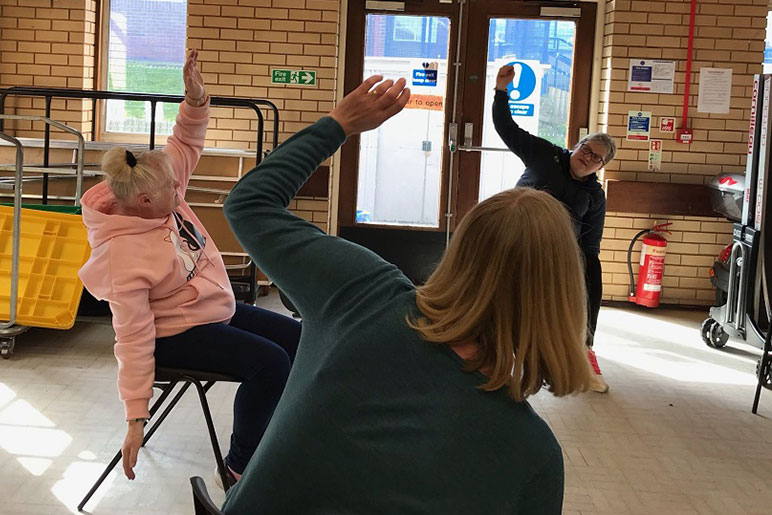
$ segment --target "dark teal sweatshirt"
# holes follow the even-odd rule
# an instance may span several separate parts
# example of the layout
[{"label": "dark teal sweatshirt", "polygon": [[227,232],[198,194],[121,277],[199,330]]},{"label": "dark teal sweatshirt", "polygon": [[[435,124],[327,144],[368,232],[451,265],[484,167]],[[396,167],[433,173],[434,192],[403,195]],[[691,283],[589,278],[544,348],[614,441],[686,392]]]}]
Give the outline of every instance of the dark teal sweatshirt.
[{"label": "dark teal sweatshirt", "polygon": [[264,436],[240,481],[229,492],[223,510],[227,515],[266,514],[524,514],[557,515],[561,512],[564,476],[561,449],[550,429],[527,402],[513,402],[503,390],[488,393],[475,388],[485,380],[481,374],[463,372],[463,360],[446,345],[427,343],[406,325],[405,316],[416,312],[415,287],[398,268],[361,246],[327,234],[286,210],[289,203],[312,172],[344,143],[345,133],[336,121],[327,117],[287,140],[234,187],[224,207],[233,231],[259,268],[287,294],[304,318],[298,353],[282,398]]}]

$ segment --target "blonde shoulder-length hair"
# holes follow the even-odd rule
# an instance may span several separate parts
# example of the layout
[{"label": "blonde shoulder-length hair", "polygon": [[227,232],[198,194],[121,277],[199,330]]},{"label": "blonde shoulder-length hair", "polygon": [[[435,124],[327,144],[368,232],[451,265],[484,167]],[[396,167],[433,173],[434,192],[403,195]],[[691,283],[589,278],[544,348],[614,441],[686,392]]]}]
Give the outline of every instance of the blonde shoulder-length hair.
[{"label": "blonde shoulder-length hair", "polygon": [[476,205],[460,223],[441,262],[425,284],[417,288],[416,299],[420,314],[407,322],[425,341],[451,345],[474,343],[477,348],[476,356],[466,360],[466,371],[481,370],[489,379],[479,387],[490,392],[504,387],[513,399],[521,401],[545,386],[558,397],[587,390],[591,376],[585,348],[587,321],[584,269],[568,212],[558,201],[546,193],[527,188],[516,188],[498,194]]}]

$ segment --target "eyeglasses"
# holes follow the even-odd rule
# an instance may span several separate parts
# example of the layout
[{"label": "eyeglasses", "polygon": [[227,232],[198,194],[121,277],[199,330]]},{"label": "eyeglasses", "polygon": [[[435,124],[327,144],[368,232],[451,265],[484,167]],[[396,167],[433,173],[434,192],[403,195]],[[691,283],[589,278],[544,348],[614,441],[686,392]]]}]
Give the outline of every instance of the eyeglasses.
[{"label": "eyeglasses", "polygon": [[597,154],[592,151],[589,146],[585,144],[581,144],[579,148],[585,156],[590,156],[590,160],[595,163],[601,164],[605,164],[604,158]]}]

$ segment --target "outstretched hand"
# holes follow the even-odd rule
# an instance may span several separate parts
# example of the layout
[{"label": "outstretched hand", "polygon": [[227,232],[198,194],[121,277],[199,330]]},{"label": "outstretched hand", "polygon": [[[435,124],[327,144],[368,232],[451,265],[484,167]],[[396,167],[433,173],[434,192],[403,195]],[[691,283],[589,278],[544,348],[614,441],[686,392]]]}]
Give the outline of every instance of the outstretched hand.
[{"label": "outstretched hand", "polygon": [[377,75],[368,78],[358,87],[342,99],[328,115],[339,123],[347,136],[367,131],[378,127],[387,120],[401,111],[409,101],[410,91],[406,86],[405,79],[382,81],[383,76]]},{"label": "outstretched hand", "polygon": [[509,84],[514,80],[515,74],[514,67],[511,65],[505,65],[500,68],[497,74],[496,79],[496,89],[506,91]]},{"label": "outstretched hand", "polygon": [[206,94],[204,80],[197,66],[197,60],[198,52],[196,49],[192,49],[189,54],[183,67],[183,78],[185,89],[186,100],[193,105],[202,105],[206,99]]}]

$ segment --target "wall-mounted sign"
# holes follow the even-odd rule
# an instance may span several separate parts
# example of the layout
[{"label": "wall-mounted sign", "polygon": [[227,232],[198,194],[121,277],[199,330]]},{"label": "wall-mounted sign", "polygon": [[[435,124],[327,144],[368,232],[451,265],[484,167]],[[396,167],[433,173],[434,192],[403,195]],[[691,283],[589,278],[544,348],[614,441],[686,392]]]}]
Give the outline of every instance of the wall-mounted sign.
[{"label": "wall-mounted sign", "polygon": [[312,86],[316,84],[316,76],[317,72],[314,70],[302,70],[280,69],[273,69],[271,76],[271,84],[287,84]]},{"label": "wall-mounted sign", "polygon": [[649,152],[648,161],[648,169],[651,171],[658,171],[661,169],[662,151],[662,140],[650,140]]},{"label": "wall-mounted sign", "polygon": [[627,140],[640,141],[648,141],[650,138],[651,116],[651,112],[643,111],[628,111]]},{"label": "wall-mounted sign", "polygon": [[630,59],[628,79],[628,91],[672,94],[674,90],[675,61]]},{"label": "wall-mounted sign", "polygon": [[675,118],[671,117],[660,117],[660,126],[659,131],[665,133],[671,133],[675,132]]}]

